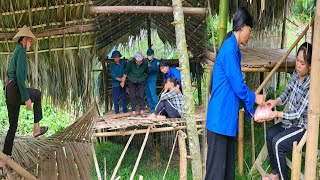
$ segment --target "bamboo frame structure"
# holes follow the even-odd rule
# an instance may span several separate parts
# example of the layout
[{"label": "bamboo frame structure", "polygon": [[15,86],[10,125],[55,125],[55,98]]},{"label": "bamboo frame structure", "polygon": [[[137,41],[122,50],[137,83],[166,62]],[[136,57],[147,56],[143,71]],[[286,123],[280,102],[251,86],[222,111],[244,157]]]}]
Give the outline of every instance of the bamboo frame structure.
[{"label": "bamboo frame structure", "polygon": [[299,144],[296,142],[293,143],[292,160],[291,180],[299,180],[300,178],[301,169],[302,153],[302,149],[306,142],[307,135],[307,131],[306,131],[299,143]]}]

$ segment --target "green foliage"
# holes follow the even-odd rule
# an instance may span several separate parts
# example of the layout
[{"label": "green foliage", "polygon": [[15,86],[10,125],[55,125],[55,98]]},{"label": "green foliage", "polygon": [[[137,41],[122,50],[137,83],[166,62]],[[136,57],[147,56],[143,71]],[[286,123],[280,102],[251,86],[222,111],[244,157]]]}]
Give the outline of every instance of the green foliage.
[{"label": "green foliage", "polygon": [[314,16],[315,12],[316,6],[315,0],[298,0],[295,5],[293,9],[294,9],[293,12],[294,17],[303,23],[305,23],[309,22],[310,18],[310,17]]},{"label": "green foliage", "polygon": [[[66,112],[60,110],[56,107],[47,99],[43,98],[42,104],[43,114],[43,118],[40,122],[41,127],[42,126],[48,126],[49,130],[46,136],[49,136],[59,131],[63,130],[63,129],[71,124],[71,119],[70,115]],[[19,123],[17,133],[17,135],[30,135],[31,137],[33,130],[33,111],[29,111],[25,109],[25,106],[21,106],[20,109],[19,119]],[[1,88],[0,93],[0,124],[2,128],[0,130],[0,134],[5,134],[9,127],[8,117],[6,104],[4,98],[4,92]],[[2,82],[0,80],[0,86],[2,89],[3,85]]]}]

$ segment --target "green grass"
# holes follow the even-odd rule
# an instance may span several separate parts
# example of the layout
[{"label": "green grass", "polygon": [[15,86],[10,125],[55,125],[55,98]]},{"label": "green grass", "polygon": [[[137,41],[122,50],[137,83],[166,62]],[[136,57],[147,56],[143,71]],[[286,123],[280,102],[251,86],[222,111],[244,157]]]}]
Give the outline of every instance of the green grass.
[{"label": "green grass", "polygon": [[[155,180],[162,179],[170,154],[171,149],[161,149],[161,162],[157,165],[155,158],[155,148],[146,148],[141,159],[140,163],[135,176],[135,179],[139,179],[139,176],[142,175],[144,179]],[[115,144],[117,143],[106,142],[108,143],[96,144],[96,152],[100,169],[102,177],[104,173],[104,167],[103,163],[105,157],[106,158],[107,174],[107,179],[110,179],[114,169],[123,150],[125,145]],[[127,151],[122,163],[119,169],[116,177],[121,176],[121,179],[129,179],[134,167],[140,148],[141,147],[136,147],[130,146]],[[179,155],[177,151],[173,154],[175,155],[169,168],[165,179],[179,179]],[[92,174],[92,179],[96,180],[97,176],[94,168]],[[189,165],[188,174],[188,179],[192,179],[191,170]]]}]

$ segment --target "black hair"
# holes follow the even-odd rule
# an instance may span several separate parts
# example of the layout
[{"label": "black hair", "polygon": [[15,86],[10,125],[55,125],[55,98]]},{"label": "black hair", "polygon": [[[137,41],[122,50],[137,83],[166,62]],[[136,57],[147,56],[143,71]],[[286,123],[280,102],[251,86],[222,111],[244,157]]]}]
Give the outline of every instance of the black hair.
[{"label": "black hair", "polygon": [[299,48],[297,52],[297,57],[300,51],[304,52],[303,53],[304,58],[305,62],[309,65],[311,65],[312,55],[312,45],[310,43],[306,42],[304,42]]},{"label": "black hair", "polygon": [[170,82],[174,84],[174,86],[176,86],[180,84],[180,82],[177,78],[171,77],[173,78],[168,78],[166,82]]},{"label": "black hair", "polygon": [[244,26],[248,26],[252,28],[253,28],[253,18],[252,16],[245,7],[242,7],[238,9],[234,15],[233,20],[233,26],[231,31],[226,34],[222,43],[232,35],[232,32],[241,30]]},{"label": "black hair", "polygon": [[25,36],[21,36],[18,41],[18,43],[21,43],[24,37]]},{"label": "black hair", "polygon": [[168,62],[166,61],[161,61],[159,66],[161,67],[165,66],[169,66]]}]

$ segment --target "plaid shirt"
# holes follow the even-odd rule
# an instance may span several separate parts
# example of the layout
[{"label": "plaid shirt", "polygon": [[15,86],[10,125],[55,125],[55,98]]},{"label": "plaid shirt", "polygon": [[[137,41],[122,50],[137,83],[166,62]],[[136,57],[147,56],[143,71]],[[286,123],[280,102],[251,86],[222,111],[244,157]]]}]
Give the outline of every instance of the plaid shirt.
[{"label": "plaid shirt", "polygon": [[183,111],[184,102],[184,98],[182,94],[180,93],[182,92],[178,92],[178,93],[173,89],[172,88],[169,92],[165,92],[161,94],[160,101],[163,100],[168,100],[174,108],[178,110],[179,113],[182,113]]},{"label": "plaid shirt", "polygon": [[284,111],[283,114],[282,128],[298,127],[302,128],[307,129],[308,113],[308,102],[309,98],[310,80],[310,74],[307,75],[304,80],[300,83],[299,82],[299,77],[296,71],[294,71],[294,72],[291,79],[289,84],[286,88],[285,90],[278,99],[279,101],[279,105],[283,105],[287,103],[289,103],[289,109]]}]

